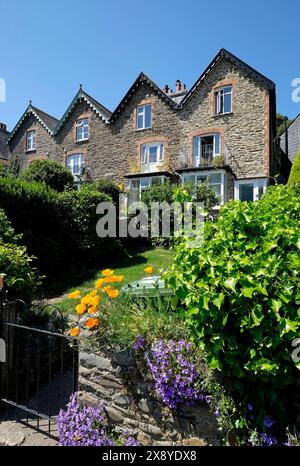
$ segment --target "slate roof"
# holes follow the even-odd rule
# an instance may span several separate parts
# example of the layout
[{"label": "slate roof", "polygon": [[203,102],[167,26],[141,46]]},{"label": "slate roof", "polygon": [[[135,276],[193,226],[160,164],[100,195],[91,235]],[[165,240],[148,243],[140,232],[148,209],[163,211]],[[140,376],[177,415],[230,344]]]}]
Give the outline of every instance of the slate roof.
[{"label": "slate roof", "polygon": [[27,116],[34,115],[36,118],[49,134],[53,135],[54,134],[54,130],[57,125],[59,121],[59,120],[43,111],[32,105],[31,101],[30,101],[28,106],[24,113],[12,131],[8,139],[9,142],[13,137],[24,121],[27,117]]}]

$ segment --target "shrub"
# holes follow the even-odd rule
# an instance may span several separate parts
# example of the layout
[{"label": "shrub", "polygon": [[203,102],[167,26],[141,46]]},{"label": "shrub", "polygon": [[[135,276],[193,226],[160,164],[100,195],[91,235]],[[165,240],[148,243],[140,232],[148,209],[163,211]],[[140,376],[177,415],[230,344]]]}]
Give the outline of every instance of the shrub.
[{"label": "shrub", "polygon": [[22,232],[23,241],[30,253],[37,257],[37,265],[42,273],[55,277],[62,274],[66,271],[70,272],[79,267],[94,267],[92,265],[113,255],[117,258],[123,254],[123,249],[121,244],[113,238],[99,238],[96,233],[96,225],[98,218],[96,214],[96,207],[99,202],[111,199],[102,193],[93,193],[77,191],[58,193],[44,184],[35,182],[29,182],[20,179],[0,177],[0,206],[6,213],[14,228],[17,233]]},{"label": "shrub", "polygon": [[0,243],[16,243],[21,237],[21,235],[15,235],[14,230],[12,227],[10,222],[9,222],[5,213],[1,208],[0,210]]},{"label": "shrub", "polygon": [[40,283],[40,281],[36,273],[36,270],[32,268],[32,262],[33,258],[28,255],[24,246],[19,246],[11,244],[0,244],[0,273],[4,274],[5,284],[8,291],[8,299],[14,299],[18,298],[27,302],[31,301]]},{"label": "shrub", "polygon": [[118,204],[119,199],[119,195],[121,192],[121,190],[118,185],[117,185],[113,182],[109,180],[101,179],[103,180],[98,180],[93,182],[87,183],[82,184],[81,189],[81,191],[100,192],[110,196],[115,204]]},{"label": "shrub", "polygon": [[249,398],[256,407],[256,422],[261,424],[263,414],[267,410],[283,422],[294,421],[295,402],[299,409],[298,385],[300,381],[300,362],[292,359],[292,341],[299,336],[300,322],[299,316],[300,224],[300,199],[296,190],[289,189],[285,186],[277,186],[269,189],[260,201],[252,203],[233,201],[224,205],[216,222],[207,222],[205,226],[204,242],[201,248],[191,248],[191,242],[183,239],[177,250],[177,254],[167,278],[169,284],[175,291],[178,310],[187,323],[197,344],[206,351],[208,364],[230,380],[236,397],[246,402]]},{"label": "shrub", "polygon": [[49,187],[59,192],[63,191],[68,188],[72,187],[74,180],[72,174],[61,164],[51,160],[34,160],[24,172],[22,173],[21,178],[29,182],[36,182],[45,183]]},{"label": "shrub", "polygon": [[300,185],[300,150],[299,150],[295,158],[293,163],[288,181],[288,185],[291,186]]}]

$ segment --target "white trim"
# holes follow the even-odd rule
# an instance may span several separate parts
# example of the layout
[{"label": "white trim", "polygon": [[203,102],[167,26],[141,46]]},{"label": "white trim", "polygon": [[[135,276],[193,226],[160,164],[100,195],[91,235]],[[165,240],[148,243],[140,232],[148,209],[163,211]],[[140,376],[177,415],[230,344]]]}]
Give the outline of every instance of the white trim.
[{"label": "white trim", "polygon": [[[131,178],[129,181],[129,190],[132,192],[138,192],[138,198],[140,201],[142,191],[152,186],[153,184],[153,179],[160,179],[160,184],[163,184],[167,178],[165,175],[151,175],[153,176],[145,177],[141,177]],[[141,181],[148,181],[147,186],[141,186]],[[134,182],[138,182],[139,183],[139,187],[137,187],[133,188],[132,186]]]},{"label": "white trim", "polygon": [[263,192],[265,192],[268,184],[268,178],[248,178],[250,179],[235,180],[234,183],[234,199],[236,200],[240,200],[240,189],[239,189],[241,185],[252,185],[253,187],[253,201],[258,200]]},{"label": "white trim", "polygon": [[[137,130],[141,130],[148,129],[152,127],[152,104],[148,103],[149,104],[145,104],[138,106],[137,105],[136,114],[136,128]],[[150,107],[150,125],[148,126],[146,126],[146,107]],[[142,117],[142,125],[143,126],[139,127],[138,121],[139,123],[139,117]],[[139,112],[140,110],[140,114]]]},{"label": "white trim", "polygon": [[[195,177],[194,182],[196,186],[197,181],[196,177],[202,175],[200,176],[204,176],[209,177],[210,175],[221,174],[221,183],[209,183],[209,179],[208,182],[209,186],[220,185],[221,187],[221,205],[224,204],[225,200],[225,170],[204,170],[202,171],[182,172],[181,175],[182,183],[184,186],[185,182],[185,177],[189,176],[193,176]],[[215,206],[215,208],[219,207],[220,206]]]},{"label": "white trim", "polygon": [[[157,171],[157,165],[161,164],[163,162],[164,158],[164,143],[160,141],[155,141],[147,143],[141,145],[140,152],[140,160],[142,173],[151,173]],[[156,161],[154,162],[150,162],[150,150],[153,146],[157,149],[156,154]]]},{"label": "white trim", "polygon": [[[216,116],[220,115],[224,115],[232,113],[233,109],[233,86],[230,84],[226,86],[221,86],[220,88],[214,89],[214,115]],[[223,110],[225,110],[225,95],[229,95],[231,96],[231,100],[230,111],[222,111],[221,104],[221,94],[223,91]],[[225,94],[225,89],[230,87],[231,91]],[[216,106],[216,102],[217,104],[217,109]]]}]

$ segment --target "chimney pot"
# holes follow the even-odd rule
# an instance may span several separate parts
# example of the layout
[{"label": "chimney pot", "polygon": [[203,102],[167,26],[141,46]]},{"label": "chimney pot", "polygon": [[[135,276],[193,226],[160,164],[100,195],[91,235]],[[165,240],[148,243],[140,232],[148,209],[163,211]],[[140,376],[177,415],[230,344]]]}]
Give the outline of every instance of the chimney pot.
[{"label": "chimney pot", "polygon": [[186,84],[182,84],[182,92],[186,93],[187,89],[186,91]]},{"label": "chimney pot", "polygon": [[176,82],[176,92],[180,92],[181,90],[181,82],[182,81],[178,80]]},{"label": "chimney pot", "polygon": [[169,86],[166,84],[163,89],[163,92],[168,93],[169,91]]}]

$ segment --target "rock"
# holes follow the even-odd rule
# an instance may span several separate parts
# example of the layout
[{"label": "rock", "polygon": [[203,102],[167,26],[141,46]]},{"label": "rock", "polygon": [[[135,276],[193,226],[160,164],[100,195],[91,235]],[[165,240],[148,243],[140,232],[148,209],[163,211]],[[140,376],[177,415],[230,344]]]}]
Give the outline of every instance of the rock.
[{"label": "rock", "polygon": [[148,413],[152,413],[153,411],[153,404],[150,400],[143,398],[139,401],[139,407],[143,412]]},{"label": "rock", "polygon": [[152,441],[152,446],[172,446],[173,442],[168,440],[163,440],[159,441]]},{"label": "rock", "polygon": [[114,408],[110,406],[107,406],[106,408],[106,412],[109,419],[114,422],[119,423],[123,423],[124,419],[123,415]]},{"label": "rock", "polygon": [[116,365],[129,367],[130,366],[135,366],[135,361],[131,351],[127,350],[123,350],[125,351],[119,351],[114,353],[112,358],[112,362],[116,364]]},{"label": "rock", "polygon": [[77,394],[78,401],[79,401],[88,406],[95,406],[99,404],[99,399],[91,393],[84,391],[78,391]]},{"label": "rock", "polygon": [[23,444],[25,440],[25,435],[20,430],[21,427],[18,427],[18,424],[13,422],[7,421],[5,422],[1,422],[0,427],[0,446],[9,446],[13,447],[15,446],[19,446]]},{"label": "rock", "polygon": [[112,400],[115,404],[123,406],[128,406],[132,401],[132,397],[127,396],[121,393],[116,393],[112,398]]},{"label": "rock", "polygon": [[158,427],[150,424],[146,424],[146,432],[150,434],[151,436],[158,437],[162,437],[163,435],[163,434],[162,430]]},{"label": "rock", "polygon": [[185,439],[181,442],[183,446],[206,446],[208,445],[206,441],[200,438],[195,437],[191,437],[187,439]]},{"label": "rock", "polygon": [[110,360],[102,357],[98,355],[91,353],[93,354],[85,353],[81,353],[80,356],[80,364],[84,367],[89,369],[93,369],[96,368],[100,370],[113,370],[113,368]]}]

